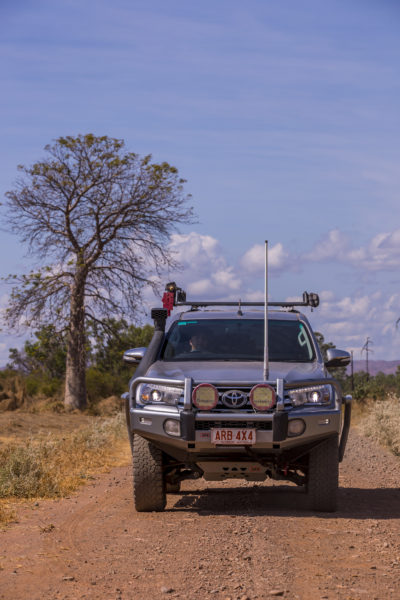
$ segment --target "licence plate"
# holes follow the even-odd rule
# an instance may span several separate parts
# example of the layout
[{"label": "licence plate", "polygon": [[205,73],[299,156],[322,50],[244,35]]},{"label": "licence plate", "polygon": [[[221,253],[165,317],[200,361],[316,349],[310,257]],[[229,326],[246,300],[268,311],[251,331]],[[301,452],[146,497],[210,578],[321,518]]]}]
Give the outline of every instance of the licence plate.
[{"label": "licence plate", "polygon": [[211,443],[215,444],[230,445],[250,445],[255,444],[256,440],[256,429],[227,428],[215,428],[211,430]]}]

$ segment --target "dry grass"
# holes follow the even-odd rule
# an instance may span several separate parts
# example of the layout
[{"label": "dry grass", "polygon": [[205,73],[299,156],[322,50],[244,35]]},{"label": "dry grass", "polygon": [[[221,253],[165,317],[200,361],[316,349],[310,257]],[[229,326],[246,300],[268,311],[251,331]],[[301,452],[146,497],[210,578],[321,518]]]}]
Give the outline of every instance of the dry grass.
[{"label": "dry grass", "polygon": [[389,449],[395,456],[400,456],[400,399],[393,397],[386,400],[371,402],[367,405],[368,410],[363,415],[358,425],[361,432],[370,437]]},{"label": "dry grass", "polygon": [[16,518],[16,514],[14,510],[10,505],[10,503],[3,500],[0,500],[0,526],[5,523],[7,523]]},{"label": "dry grass", "polygon": [[[127,441],[126,428],[123,414],[102,420],[98,419],[90,426],[73,433],[68,433],[61,437],[49,434],[46,439],[31,438],[20,443],[11,443],[0,449],[0,498],[6,499],[17,498],[51,498],[65,496],[75,490],[88,478],[113,466],[126,463],[129,456],[129,445]],[[0,522],[8,519],[9,509],[0,503]]]},{"label": "dry grass", "polygon": [[[352,403],[351,422],[352,426],[358,427],[369,414],[370,413],[369,402],[360,402],[353,399]],[[343,413],[344,415],[344,408]]]}]

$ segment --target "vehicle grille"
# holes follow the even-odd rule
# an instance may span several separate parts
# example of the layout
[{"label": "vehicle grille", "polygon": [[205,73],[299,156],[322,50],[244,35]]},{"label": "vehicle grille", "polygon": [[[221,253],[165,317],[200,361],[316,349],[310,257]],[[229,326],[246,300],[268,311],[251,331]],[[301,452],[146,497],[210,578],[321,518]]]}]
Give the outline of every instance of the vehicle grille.
[{"label": "vehicle grille", "polygon": [[[219,412],[222,411],[235,410],[235,412],[242,411],[253,411],[250,401],[250,392],[253,387],[245,386],[221,386],[217,385],[218,397],[218,401],[217,405],[214,410]],[[242,405],[237,407],[233,405],[228,406],[224,403],[222,398],[224,394],[231,391],[239,391],[246,396],[246,402]],[[285,395],[285,405],[291,406],[291,401],[287,392]],[[265,412],[274,412],[274,409],[269,410]],[[272,387],[276,387],[274,385]]]},{"label": "vehicle grille", "polygon": [[[218,394],[219,398],[218,403],[216,408],[219,410],[230,410],[234,409],[241,410],[245,410],[251,408],[250,399],[250,395],[251,387],[236,386],[232,386],[226,387],[217,386]],[[223,401],[223,395],[231,391],[237,391],[242,393],[245,397],[245,403],[237,407],[234,405],[227,406]]]}]

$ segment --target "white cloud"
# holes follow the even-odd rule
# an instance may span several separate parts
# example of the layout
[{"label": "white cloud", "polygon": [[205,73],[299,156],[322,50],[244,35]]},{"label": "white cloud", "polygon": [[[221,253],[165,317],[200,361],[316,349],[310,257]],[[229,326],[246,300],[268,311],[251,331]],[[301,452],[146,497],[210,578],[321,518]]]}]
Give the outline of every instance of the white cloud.
[{"label": "white cloud", "polygon": [[318,241],[314,246],[311,251],[303,256],[304,261],[319,262],[331,261],[343,263],[350,265],[358,269],[362,269],[366,271],[391,271],[400,268],[400,228],[390,232],[383,232],[376,235],[364,246],[356,248],[352,247],[350,237],[337,229],[330,231],[326,236]]},{"label": "white cloud", "polygon": [[381,233],[375,236],[371,241],[369,245],[365,250],[364,255],[360,262],[365,269],[372,270],[392,270],[400,267],[400,228],[391,232]]},{"label": "white cloud", "polygon": [[241,282],[240,278],[236,275],[235,275],[233,267],[227,267],[216,272],[212,274],[212,278],[215,284],[224,288],[225,289],[236,290],[240,288]]},{"label": "white cloud", "polygon": [[334,294],[332,291],[328,290],[324,290],[320,292],[319,296],[321,301],[329,301],[333,300],[334,296]]},{"label": "white cloud", "polygon": [[184,265],[187,266],[193,265],[198,270],[209,269],[210,265],[217,267],[225,266],[225,262],[222,256],[222,250],[218,241],[211,236],[198,234],[194,232],[187,234],[173,234],[171,237],[170,249],[174,252],[176,259]]},{"label": "white cloud", "polygon": [[186,288],[191,297],[203,297],[208,294],[212,297],[226,296],[240,288],[242,283],[241,278],[235,270],[234,265],[229,265],[218,240],[210,236],[192,232],[188,234],[174,234],[171,239],[170,249],[174,252],[175,258],[183,267],[179,283],[180,287]]},{"label": "white cloud", "polygon": [[[257,244],[253,246],[246,252],[241,260],[242,267],[251,273],[263,272],[265,267],[265,245]],[[268,268],[274,271],[280,271],[289,268],[293,261],[290,256],[281,243],[277,243],[276,245],[269,248],[268,251]]]},{"label": "white cloud", "polygon": [[[249,286],[244,284],[243,279],[246,279],[247,283],[255,276],[264,272],[265,246],[260,244],[252,246],[236,264],[230,264],[226,258],[219,242],[211,236],[193,232],[184,235],[178,234],[172,235],[170,248],[175,254],[175,259],[183,265],[179,286],[186,288],[192,299],[196,294],[200,299],[207,295],[211,299],[224,298],[232,300],[237,299],[239,291],[242,299],[248,299],[253,292]],[[276,274],[289,268],[292,262],[289,254],[284,248],[282,243],[278,243],[269,248],[268,256],[269,270]],[[254,291],[259,301],[259,291]]]},{"label": "white cloud", "polygon": [[187,287],[187,291],[190,297],[203,296],[204,294],[211,293],[213,288],[211,281],[208,279],[202,279],[192,282],[190,282]]},{"label": "white cloud", "polygon": [[314,262],[343,259],[345,252],[349,245],[349,240],[346,235],[341,232],[337,229],[330,231],[327,236],[319,240],[310,253],[307,253],[304,257],[304,259]]},{"label": "white cloud", "polygon": [[333,292],[324,291],[321,295],[321,306],[312,314],[311,321],[314,328],[322,333],[327,341],[331,341],[338,347],[349,350],[353,350],[355,358],[361,358],[361,350],[368,336],[373,340],[372,348],[374,352],[371,358],[377,358],[389,360],[400,358],[400,329],[396,329],[396,321],[400,314],[400,294],[394,294],[385,302],[381,292],[377,292],[367,295],[349,295],[343,298],[337,297]]}]

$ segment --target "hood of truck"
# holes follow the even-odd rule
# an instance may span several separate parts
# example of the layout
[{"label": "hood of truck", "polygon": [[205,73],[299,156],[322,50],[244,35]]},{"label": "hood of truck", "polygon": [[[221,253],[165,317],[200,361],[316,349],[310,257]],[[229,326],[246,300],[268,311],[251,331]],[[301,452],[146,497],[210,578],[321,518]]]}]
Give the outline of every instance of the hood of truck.
[{"label": "hood of truck", "polygon": [[[259,362],[197,361],[181,361],[177,362],[157,361],[149,369],[146,374],[147,377],[174,379],[182,380],[187,377],[192,377],[195,383],[214,383],[225,382],[231,384],[242,382],[251,384],[263,381],[263,363]],[[310,363],[271,362],[269,366],[269,374],[268,381],[273,382],[279,378],[289,382],[300,380],[321,379],[326,377],[324,365],[315,361]]]}]

